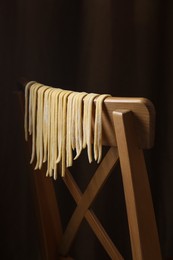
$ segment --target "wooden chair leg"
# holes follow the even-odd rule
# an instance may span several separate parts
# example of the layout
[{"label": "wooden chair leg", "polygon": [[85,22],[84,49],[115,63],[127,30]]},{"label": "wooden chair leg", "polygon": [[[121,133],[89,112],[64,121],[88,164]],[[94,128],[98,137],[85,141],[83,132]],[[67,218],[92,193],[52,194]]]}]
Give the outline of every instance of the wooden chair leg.
[{"label": "wooden chair leg", "polygon": [[41,247],[42,259],[47,260],[53,260],[58,258],[59,254],[58,249],[62,235],[62,229],[59,210],[53,185],[52,181],[50,178],[46,178],[44,173],[42,172],[34,172],[33,175],[33,179],[35,190],[34,194],[35,192],[36,212],[38,221],[41,244]]},{"label": "wooden chair leg", "polygon": [[147,172],[142,149],[138,148],[133,121],[134,120],[133,115],[130,111],[124,110],[113,112],[114,126],[117,142],[120,160],[126,204],[129,227],[132,251],[133,259],[138,260],[155,260],[153,259],[161,260],[161,255],[159,241],[156,224],[150,189]]}]

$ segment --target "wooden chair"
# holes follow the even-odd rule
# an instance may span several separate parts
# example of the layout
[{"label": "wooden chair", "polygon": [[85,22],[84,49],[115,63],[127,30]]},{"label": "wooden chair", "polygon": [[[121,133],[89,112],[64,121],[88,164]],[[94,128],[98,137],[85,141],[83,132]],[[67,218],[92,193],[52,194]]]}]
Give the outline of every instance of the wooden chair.
[{"label": "wooden chair", "polygon": [[[35,195],[37,214],[39,220],[40,234],[42,245],[42,259],[50,260],[59,259],[69,259],[68,254],[72,244],[84,217],[111,259],[123,259],[123,252],[119,252],[113,242],[109,237],[94,213],[90,208],[94,200],[106,181],[112,170],[116,165],[118,160],[120,160],[121,171],[124,191],[131,246],[132,256],[134,260],[157,260],[161,259],[161,255],[158,235],[148,177],[143,153],[143,149],[148,149],[153,146],[154,138],[155,111],[153,105],[148,99],[142,98],[125,98],[109,97],[105,99],[103,107],[103,145],[111,146],[108,152],[101,162],[83,194],[81,192],[68,169],[66,171],[66,175],[63,179],[77,205],[64,233],[62,229],[59,211],[52,178],[46,178],[44,169],[42,174],[32,174],[33,182],[35,189]],[[22,85],[22,90],[18,94],[23,110],[24,100],[24,93],[25,81]]]}]

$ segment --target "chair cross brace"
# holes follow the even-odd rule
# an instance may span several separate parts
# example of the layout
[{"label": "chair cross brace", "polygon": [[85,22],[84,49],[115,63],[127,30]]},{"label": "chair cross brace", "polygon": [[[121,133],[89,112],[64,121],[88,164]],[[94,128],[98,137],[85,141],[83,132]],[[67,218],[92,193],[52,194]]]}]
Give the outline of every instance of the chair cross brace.
[{"label": "chair cross brace", "polygon": [[[96,216],[93,211],[89,208],[93,202],[98,193],[103,186],[111,172],[118,160],[118,153],[117,148],[111,147],[99,166],[83,195],[82,195],[80,190],[70,173],[68,169],[66,171],[66,175],[63,179],[68,188],[77,204],[78,205],[73,215],[63,236],[62,242],[60,248],[60,253],[65,256],[68,252],[75,236],[78,230],[84,216],[92,229],[111,259],[123,259],[121,255],[110,238],[109,237]],[[106,166],[109,165],[109,167]]]}]

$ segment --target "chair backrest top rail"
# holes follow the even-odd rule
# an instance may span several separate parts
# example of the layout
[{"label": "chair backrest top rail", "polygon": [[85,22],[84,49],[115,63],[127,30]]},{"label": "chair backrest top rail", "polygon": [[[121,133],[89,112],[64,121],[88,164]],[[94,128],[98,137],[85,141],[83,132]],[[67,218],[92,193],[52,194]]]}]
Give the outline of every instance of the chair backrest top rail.
[{"label": "chair backrest top rail", "polygon": [[113,111],[123,110],[127,110],[132,112],[134,116],[134,121],[135,125],[136,133],[138,137],[138,141],[139,147],[144,149],[148,149],[152,147],[154,143],[155,123],[155,109],[153,104],[150,100],[146,98],[130,97],[107,97],[104,102],[103,111],[103,143],[112,145],[112,146],[116,145],[116,143],[113,125],[112,115]]}]

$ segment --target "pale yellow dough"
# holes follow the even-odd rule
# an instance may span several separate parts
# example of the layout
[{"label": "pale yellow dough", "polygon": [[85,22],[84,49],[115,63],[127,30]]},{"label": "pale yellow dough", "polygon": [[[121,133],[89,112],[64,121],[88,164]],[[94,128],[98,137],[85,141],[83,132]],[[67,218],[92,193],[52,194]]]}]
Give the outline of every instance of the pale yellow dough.
[{"label": "pale yellow dough", "polygon": [[[24,121],[25,139],[28,140],[28,132],[32,137],[32,141],[31,164],[35,159],[36,161],[35,169],[41,169],[44,162],[47,162],[47,171],[46,176],[52,176],[56,180],[58,175],[57,169],[57,165],[61,164],[61,177],[65,176],[66,167],[72,166],[74,160],[75,160],[80,156],[82,149],[87,148],[88,159],[91,164],[92,160],[92,140],[94,140],[93,151],[95,160],[99,163],[102,156],[102,105],[104,100],[108,95],[107,94],[101,95],[93,93],[79,92],[75,92],[58,88],[49,87],[36,82],[32,81],[25,86],[25,117]],[[94,132],[92,126],[92,121],[94,117]],[[75,150],[76,154],[73,159],[73,150]]]}]

